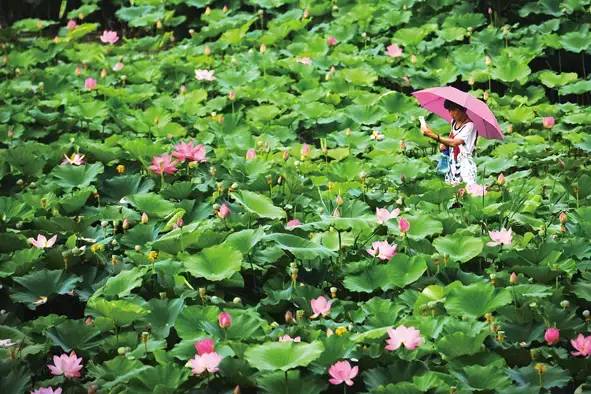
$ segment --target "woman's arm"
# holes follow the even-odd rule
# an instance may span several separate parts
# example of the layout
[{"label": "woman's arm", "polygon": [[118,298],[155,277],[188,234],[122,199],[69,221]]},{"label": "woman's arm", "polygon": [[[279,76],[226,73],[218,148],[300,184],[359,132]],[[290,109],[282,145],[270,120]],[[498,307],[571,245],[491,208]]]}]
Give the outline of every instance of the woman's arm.
[{"label": "woman's arm", "polygon": [[464,140],[459,138],[451,138],[445,137],[438,135],[431,130],[431,129],[427,127],[427,128],[421,130],[423,134],[424,135],[447,146],[453,147],[458,146],[464,143]]}]

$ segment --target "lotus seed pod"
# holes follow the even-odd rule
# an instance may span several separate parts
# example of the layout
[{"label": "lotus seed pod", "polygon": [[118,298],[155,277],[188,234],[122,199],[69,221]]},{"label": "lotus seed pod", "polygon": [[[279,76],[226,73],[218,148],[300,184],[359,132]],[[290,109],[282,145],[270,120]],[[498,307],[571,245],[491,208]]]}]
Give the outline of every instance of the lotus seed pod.
[{"label": "lotus seed pod", "polygon": [[148,341],[149,337],[149,332],[145,331],[141,333],[141,341],[145,343],[146,342]]},{"label": "lotus seed pod", "polygon": [[100,222],[100,226],[103,227],[107,227],[108,225],[108,221],[104,220]]},{"label": "lotus seed pod", "polygon": [[296,313],[296,317],[297,321],[302,321],[305,315],[305,311],[303,310],[297,310]]},{"label": "lotus seed pod", "polygon": [[16,183],[18,186],[22,186],[24,183],[23,179],[18,179],[16,182]]},{"label": "lotus seed pod", "polygon": [[127,347],[120,347],[117,349],[117,353],[120,355],[125,355],[127,352]]},{"label": "lotus seed pod", "polygon": [[336,287],[332,287],[330,288],[331,296],[332,298],[336,298],[337,294],[337,289]]},{"label": "lotus seed pod", "polygon": [[134,248],[135,251],[137,252],[141,251],[141,246],[139,245],[135,245]]},{"label": "lotus seed pod", "polygon": [[234,297],[233,302],[235,304],[241,304],[241,298],[239,297]]},{"label": "lotus seed pod", "polygon": [[568,220],[567,214],[565,212],[561,212],[559,216],[559,220],[561,224],[566,224]]},{"label": "lotus seed pod", "polygon": [[589,317],[591,314],[589,310],[585,310],[582,312],[582,316],[586,319],[589,318]]},{"label": "lotus seed pod", "polygon": [[535,302],[531,302],[529,305],[530,308],[535,308],[533,309],[537,308],[537,303]]},{"label": "lotus seed pod", "polygon": [[545,373],[546,369],[545,364],[541,363],[536,363],[534,367],[534,369],[539,373],[537,374],[543,375]]}]

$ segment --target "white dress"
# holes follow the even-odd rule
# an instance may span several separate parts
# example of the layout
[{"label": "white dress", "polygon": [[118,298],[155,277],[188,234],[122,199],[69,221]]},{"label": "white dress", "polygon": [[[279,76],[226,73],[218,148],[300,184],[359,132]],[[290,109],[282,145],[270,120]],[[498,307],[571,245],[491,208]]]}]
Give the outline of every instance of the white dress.
[{"label": "white dress", "polygon": [[450,165],[448,173],[445,176],[445,181],[450,184],[455,185],[463,182],[467,185],[476,183],[477,173],[477,168],[472,156],[476,144],[477,134],[473,122],[470,121],[458,128],[455,127],[455,121],[452,121],[452,129],[450,134],[450,138],[460,138],[465,142],[459,146],[459,152],[456,159],[453,148],[449,148],[450,152]]}]

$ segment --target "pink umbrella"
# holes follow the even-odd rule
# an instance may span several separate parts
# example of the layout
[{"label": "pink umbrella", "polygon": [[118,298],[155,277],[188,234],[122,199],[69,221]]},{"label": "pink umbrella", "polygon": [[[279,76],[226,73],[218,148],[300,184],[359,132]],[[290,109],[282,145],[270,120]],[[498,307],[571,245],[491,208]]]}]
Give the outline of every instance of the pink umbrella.
[{"label": "pink umbrella", "polygon": [[444,102],[446,99],[464,107],[468,116],[473,122],[479,135],[491,139],[496,139],[503,140],[504,136],[496,119],[486,103],[476,98],[470,94],[450,86],[424,89],[412,93],[417,99],[421,106],[436,114],[450,123],[452,119],[448,111],[444,106]]}]

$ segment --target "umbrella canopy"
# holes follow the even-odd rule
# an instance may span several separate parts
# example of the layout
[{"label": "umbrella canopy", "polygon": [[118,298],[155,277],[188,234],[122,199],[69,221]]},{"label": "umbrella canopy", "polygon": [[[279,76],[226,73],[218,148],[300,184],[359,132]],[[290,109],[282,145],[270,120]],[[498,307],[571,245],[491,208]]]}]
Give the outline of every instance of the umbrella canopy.
[{"label": "umbrella canopy", "polygon": [[444,108],[444,102],[446,99],[451,101],[466,108],[468,117],[472,120],[479,135],[486,138],[503,140],[504,136],[496,119],[486,103],[476,98],[470,94],[450,86],[424,89],[412,93],[418,100],[421,106],[450,122],[452,119],[447,109]]}]

